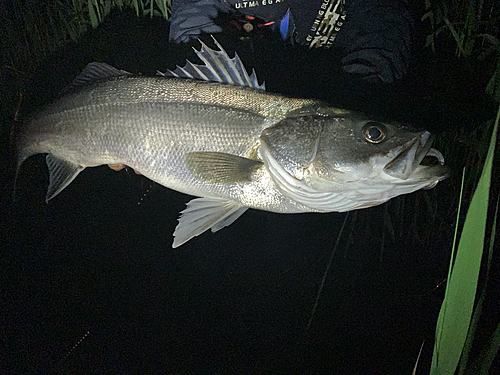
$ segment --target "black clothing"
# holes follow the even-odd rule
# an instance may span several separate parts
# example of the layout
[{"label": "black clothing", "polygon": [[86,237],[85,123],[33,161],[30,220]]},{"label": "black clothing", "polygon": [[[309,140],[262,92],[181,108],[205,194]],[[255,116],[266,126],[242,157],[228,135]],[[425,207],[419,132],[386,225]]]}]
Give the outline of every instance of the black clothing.
[{"label": "black clothing", "polygon": [[388,83],[402,77],[406,73],[410,52],[411,34],[413,22],[404,1],[388,0],[258,0],[252,1],[230,0],[173,0],[172,5],[172,13],[170,31],[170,39],[181,43],[197,37],[202,33],[215,33],[222,30],[213,20],[219,12],[237,13],[262,19],[270,27],[278,28],[286,39],[293,43],[307,45],[311,48],[327,48],[334,46],[343,50],[342,65],[346,72],[360,75],[368,79],[378,79]]}]

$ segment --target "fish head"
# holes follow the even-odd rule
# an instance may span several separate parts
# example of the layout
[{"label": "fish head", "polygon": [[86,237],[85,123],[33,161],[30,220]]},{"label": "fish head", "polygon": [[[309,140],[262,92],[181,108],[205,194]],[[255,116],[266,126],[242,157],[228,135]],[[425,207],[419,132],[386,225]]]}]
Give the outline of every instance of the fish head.
[{"label": "fish head", "polygon": [[299,203],[319,211],[345,211],[378,205],[396,196],[409,193],[420,189],[433,187],[448,174],[442,154],[431,147],[434,137],[427,131],[414,130],[404,125],[374,121],[348,111],[330,113],[317,111],[317,114],[286,118],[273,126],[264,130],[260,138],[262,159],[273,180],[282,193]]}]

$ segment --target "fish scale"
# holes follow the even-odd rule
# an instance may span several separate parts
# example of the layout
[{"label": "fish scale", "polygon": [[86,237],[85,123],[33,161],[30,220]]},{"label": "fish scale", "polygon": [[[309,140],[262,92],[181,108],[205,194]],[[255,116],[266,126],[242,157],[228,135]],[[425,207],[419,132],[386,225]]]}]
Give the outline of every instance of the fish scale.
[{"label": "fish scale", "polygon": [[[135,76],[102,63],[90,63],[57,101],[41,110],[17,130],[18,169],[26,158],[36,153],[46,153],[50,179],[46,200],[54,199],[84,168],[107,164],[125,164],[163,186],[198,197],[190,201],[182,213],[175,231],[173,247],[177,247],[208,229],[215,232],[232,223],[249,208],[285,213],[348,211],[382,203],[395,196],[434,185],[448,175],[440,153],[431,148],[432,138],[428,132],[413,130],[397,124],[381,123],[357,113],[330,107],[317,100],[292,98],[265,92],[254,75],[249,77],[237,55],[231,60],[223,49],[215,51],[202,44],[202,49],[196,52],[206,64],[201,66],[190,63],[170,74],[195,76],[197,71],[218,79],[218,83],[184,78]],[[420,164],[426,154],[440,161],[431,166]],[[227,79],[250,86],[229,85]]]}]

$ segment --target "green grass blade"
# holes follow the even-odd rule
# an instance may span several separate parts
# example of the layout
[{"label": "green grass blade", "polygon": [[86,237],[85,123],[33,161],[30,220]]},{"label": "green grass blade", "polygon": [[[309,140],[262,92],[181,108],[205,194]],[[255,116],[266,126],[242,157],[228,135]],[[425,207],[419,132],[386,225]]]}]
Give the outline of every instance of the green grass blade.
[{"label": "green grass blade", "polygon": [[418,364],[420,359],[425,342],[425,340],[424,339],[420,348],[418,356],[413,369],[412,374],[412,375],[416,375],[417,371]]},{"label": "green grass blade", "polygon": [[[469,356],[471,347],[476,335],[476,328],[481,315],[483,306],[486,300],[487,284],[489,280],[491,265],[493,256],[494,242],[496,231],[498,212],[500,200],[497,198],[495,213],[493,220],[492,230],[490,235],[488,256],[486,266],[486,270],[485,281],[472,318],[464,350],[459,364],[458,375],[462,375],[468,373],[472,373],[487,374],[495,356],[499,348],[499,344],[495,347],[495,338],[499,331],[500,327],[497,327],[497,330],[491,339],[489,345],[481,353],[478,358],[470,359]],[[483,369],[478,373],[478,368]]]},{"label": "green grass blade", "polygon": [[88,0],[88,6],[89,16],[91,23],[92,27],[95,28],[98,26],[99,22],[99,20],[96,12],[94,8],[94,4],[93,4],[92,0]]},{"label": "green grass blade", "polygon": [[[477,368],[479,369],[478,373],[483,374],[489,373],[491,367],[496,356],[500,349],[500,325],[498,325],[496,329],[493,333],[487,345],[481,352],[478,359],[476,360],[477,364]],[[488,261],[488,274],[491,264],[493,255],[493,251],[495,243],[494,242],[496,234],[496,228],[498,215],[499,205],[500,200],[497,200],[497,203],[494,217],[492,230],[490,238],[490,243]]]},{"label": "green grass blade", "polygon": [[472,316],[477,289],[478,276],[483,253],[492,165],[500,113],[499,108],[487,156],[479,182],[473,197],[467,214],[455,257],[451,271],[449,275],[445,296],[440,312],[436,329],[436,339],[430,375],[453,375],[459,362],[464,347]]},{"label": "green grass blade", "polygon": [[487,374],[490,370],[494,360],[499,350],[500,346],[500,325],[498,325],[495,331],[491,337],[484,353],[482,353],[481,357],[479,373],[482,374]]}]

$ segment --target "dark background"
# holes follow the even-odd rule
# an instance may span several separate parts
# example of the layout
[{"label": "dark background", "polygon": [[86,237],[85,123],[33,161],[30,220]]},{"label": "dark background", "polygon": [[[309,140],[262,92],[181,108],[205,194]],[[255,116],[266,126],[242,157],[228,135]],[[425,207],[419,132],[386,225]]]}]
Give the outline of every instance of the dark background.
[{"label": "dark background", "polygon": [[[465,139],[495,113],[493,103],[483,94],[485,77],[470,72],[422,48],[423,35],[417,35],[414,61],[407,79],[394,85],[370,85],[342,74],[334,54],[289,47],[270,34],[256,35],[241,41],[233,30],[217,38],[229,52],[237,50],[247,67],[255,67],[259,78],[266,81],[268,91],[324,99],[331,103],[427,128],[439,135],[438,144],[452,170],[452,176],[433,189],[397,198],[382,206],[350,213],[340,240],[334,247],[346,214],[306,214],[286,215],[250,210],[230,226],[214,234],[207,232],[176,249],[171,248],[172,236],[179,214],[191,197],[163,188],[128,170],[116,173],[105,167],[87,169],[48,206],[44,201],[48,177],[43,155],[32,157],[21,168],[16,199],[12,201],[12,163],[8,140],[13,104],[2,115],[2,204],[0,278],[0,373],[11,374],[148,374],[410,374],[424,341],[418,374],[429,373],[435,325],[443,295],[455,221],[462,168],[474,147]],[[90,61],[102,61],[133,73],[154,74],[194,58],[189,46],[168,44],[168,22],[157,19],[138,18],[131,12],[115,12],[99,27],[86,33],[78,44],[69,44],[41,62],[23,85],[22,116],[54,98]],[[2,72],[2,90],[6,93],[18,90],[14,73]],[[333,260],[315,311],[313,307],[331,255]]]}]

